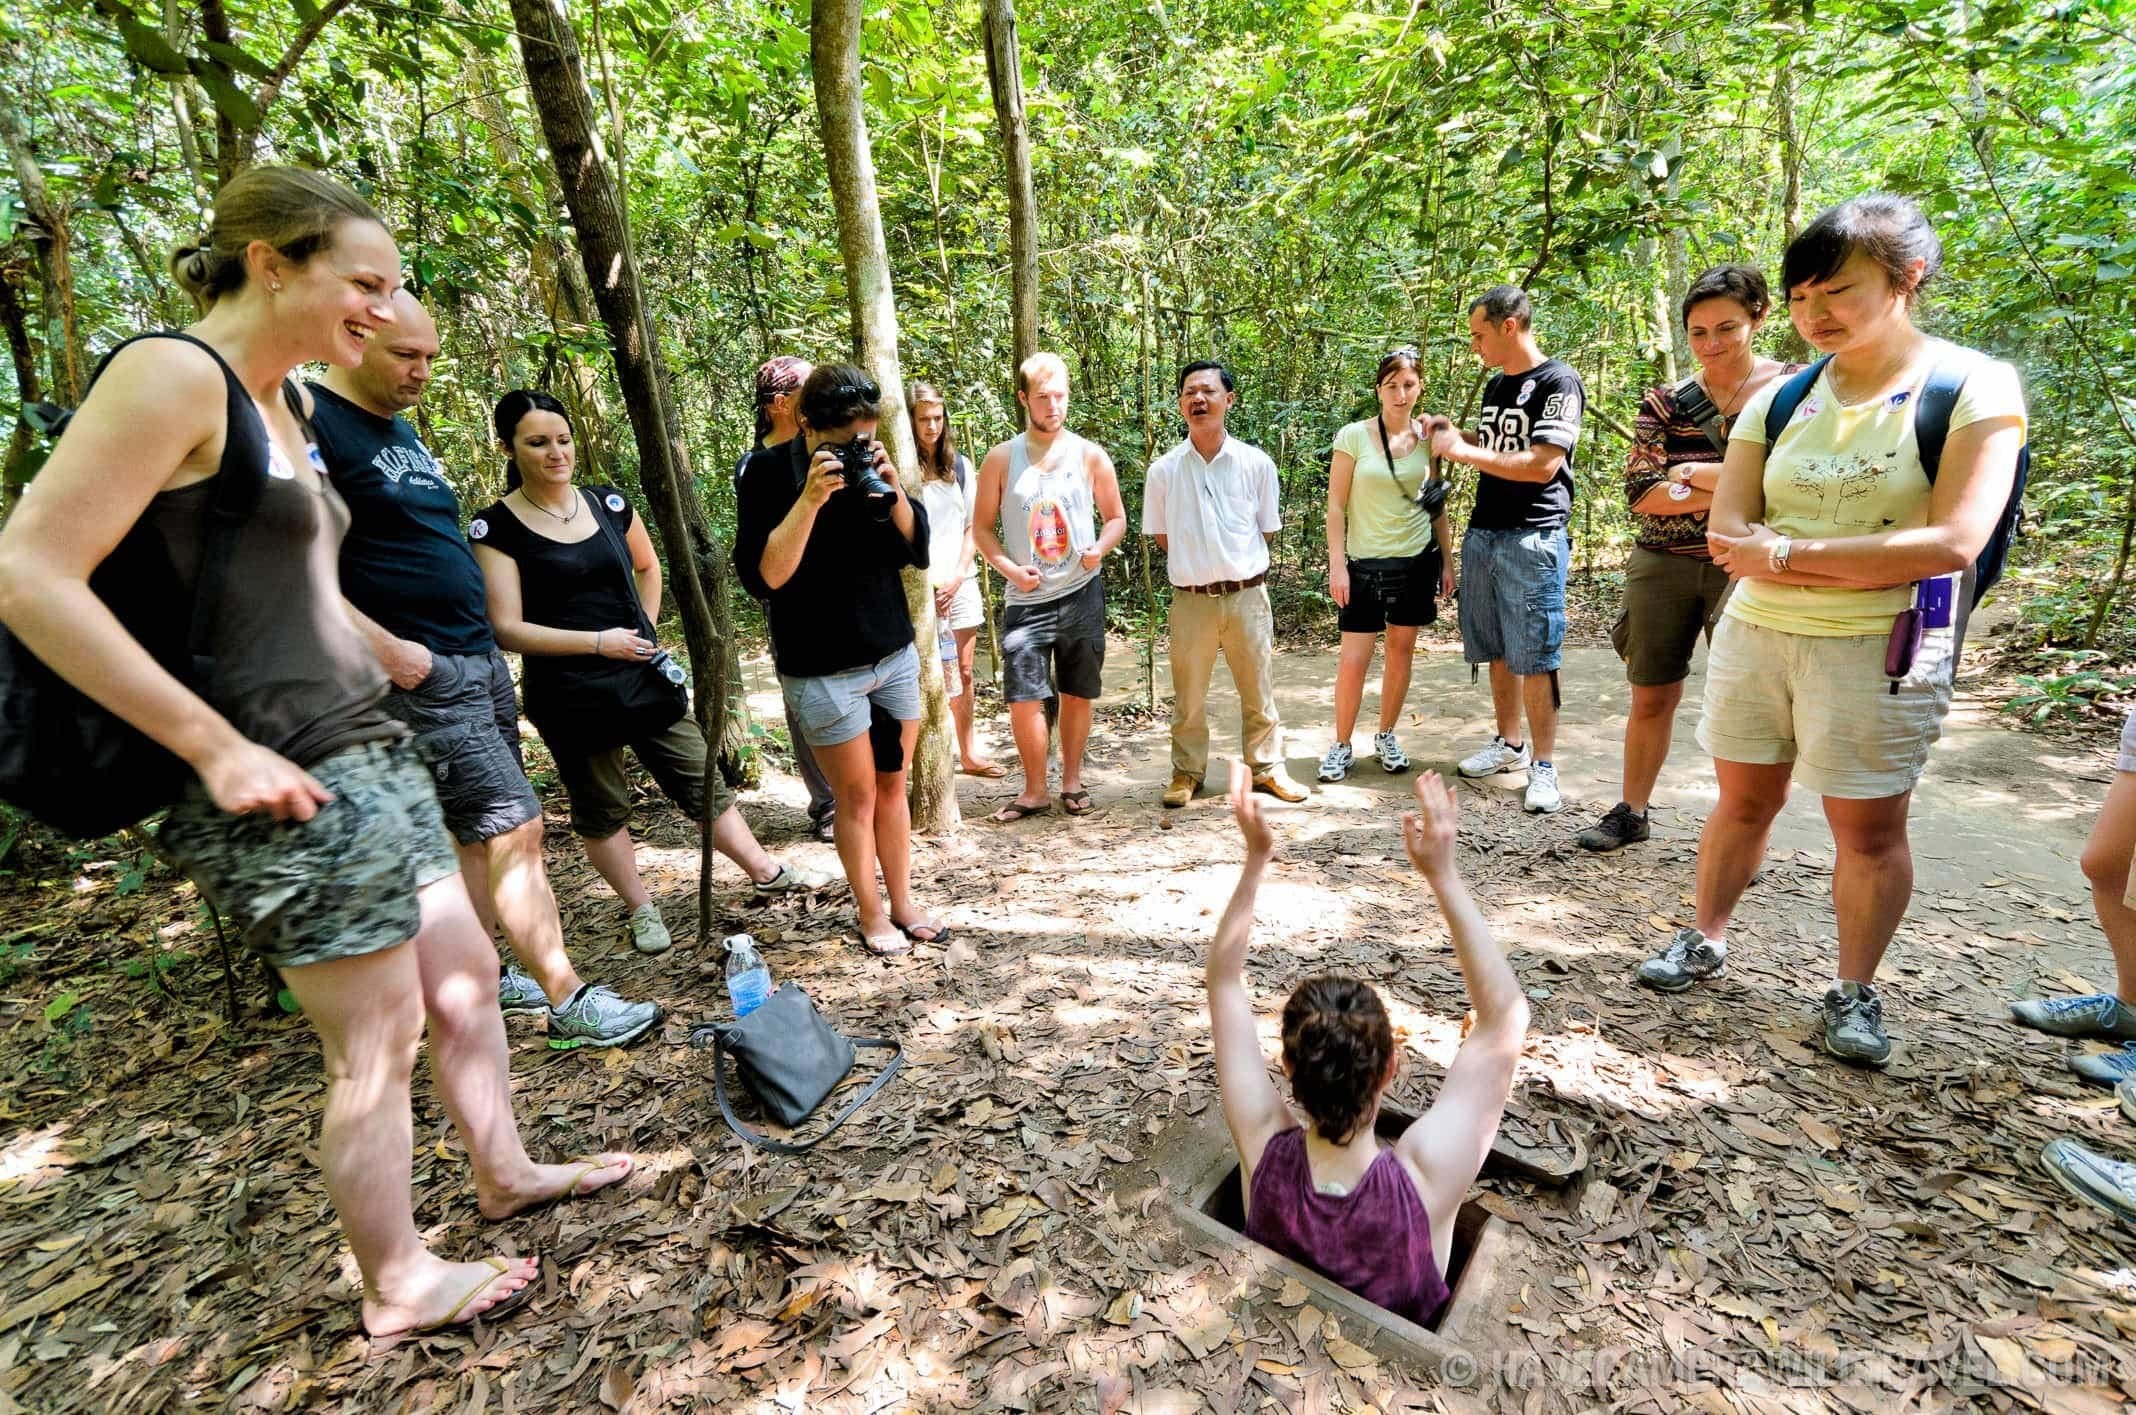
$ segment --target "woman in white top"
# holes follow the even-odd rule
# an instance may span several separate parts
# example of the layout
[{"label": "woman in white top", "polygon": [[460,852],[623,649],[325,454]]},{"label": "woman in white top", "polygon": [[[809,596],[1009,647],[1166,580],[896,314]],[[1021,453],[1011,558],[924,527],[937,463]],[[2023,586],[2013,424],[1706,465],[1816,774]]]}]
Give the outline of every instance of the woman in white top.
[{"label": "woman in white top", "polygon": [[908,386],[906,403],[922,478],[920,496],[930,524],[930,582],[933,587],[942,661],[956,727],[962,772],[979,777],[1002,778],[1007,769],[981,754],[974,735],[972,667],[975,639],[985,619],[972,528],[976,483],[969,461],[956,449],[943,395],[934,385],[918,380]]},{"label": "woman in white top", "polygon": [[1403,773],[1410,764],[1395,735],[1408,691],[1418,629],[1436,621],[1438,598],[1452,596],[1454,561],[1444,503],[1445,483],[1432,480],[1429,444],[1414,416],[1422,385],[1418,350],[1403,346],[1381,358],[1374,377],[1379,405],[1374,417],[1346,425],[1337,436],[1331,461],[1326,519],[1330,593],[1338,607],[1341,644],[1334,699],[1334,741],[1320,760],[1319,781],[1342,781],[1355,759],[1350,745],[1376,640],[1384,631],[1386,646],[1375,752],[1385,773]]},{"label": "woman in white top", "polygon": [[[1750,398],[1734,424],[1708,524],[1713,559],[1738,582],[1713,638],[1698,739],[1714,759],[1720,798],[1703,831],[1698,859],[1696,922],[1637,970],[1641,983],[1678,992],[1725,967],[1727,922],[1762,857],[1770,825],[1796,779],[1820,793],[1835,842],[1836,974],[1823,999],[1823,1045],[1835,1057],[1881,1067],[1891,1054],[1873,978],[1910,900],[1913,873],[1906,828],[1910,797],[1947,710],[1969,575],[2008,507],[2027,420],[2015,369],[1923,334],[1914,323],[1915,302],[1940,265],[1940,242],[1909,200],[1878,192],[1824,212],[1787,247],[1781,279],[1796,330],[1826,358]],[[1962,373],[1936,472],[1923,465],[1916,414],[1932,373]]]}]

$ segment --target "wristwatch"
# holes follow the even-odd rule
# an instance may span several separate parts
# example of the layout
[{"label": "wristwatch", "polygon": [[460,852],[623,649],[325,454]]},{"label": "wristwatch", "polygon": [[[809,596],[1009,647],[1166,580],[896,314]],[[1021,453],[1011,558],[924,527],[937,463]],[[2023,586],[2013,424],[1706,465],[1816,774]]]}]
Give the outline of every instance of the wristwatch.
[{"label": "wristwatch", "polygon": [[1791,537],[1779,536],[1769,548],[1769,565],[1774,574],[1783,574],[1788,571],[1792,547]]}]

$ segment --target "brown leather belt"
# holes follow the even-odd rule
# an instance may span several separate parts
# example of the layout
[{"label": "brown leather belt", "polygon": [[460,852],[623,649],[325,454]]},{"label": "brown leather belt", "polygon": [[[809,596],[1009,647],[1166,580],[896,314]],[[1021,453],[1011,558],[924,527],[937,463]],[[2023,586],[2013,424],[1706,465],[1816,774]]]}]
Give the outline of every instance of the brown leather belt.
[{"label": "brown leather belt", "polygon": [[1179,592],[1216,596],[1234,593],[1262,585],[1268,579],[1265,571],[1244,580],[1220,581],[1204,585],[1175,587]]}]

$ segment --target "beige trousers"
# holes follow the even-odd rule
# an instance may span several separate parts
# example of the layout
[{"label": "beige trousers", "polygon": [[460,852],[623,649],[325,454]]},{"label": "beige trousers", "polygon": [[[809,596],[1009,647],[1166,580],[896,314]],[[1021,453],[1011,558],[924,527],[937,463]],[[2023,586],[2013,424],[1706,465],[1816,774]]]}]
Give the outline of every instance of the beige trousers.
[{"label": "beige trousers", "polygon": [[1171,768],[1200,782],[1206,775],[1209,740],[1206,707],[1208,687],[1220,651],[1241,699],[1243,756],[1255,775],[1275,769],[1281,763],[1280,722],[1272,684],[1273,617],[1266,584],[1224,595],[1195,594],[1174,589],[1169,616],[1170,656],[1174,699],[1171,734]]}]

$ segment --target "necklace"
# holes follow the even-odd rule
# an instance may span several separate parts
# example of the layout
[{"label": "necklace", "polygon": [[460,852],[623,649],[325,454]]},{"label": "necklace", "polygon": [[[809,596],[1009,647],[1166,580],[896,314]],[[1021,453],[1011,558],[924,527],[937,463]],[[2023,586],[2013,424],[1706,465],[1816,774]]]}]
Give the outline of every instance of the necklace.
[{"label": "necklace", "polygon": [[574,521],[584,500],[574,493],[572,497],[572,510],[567,514],[559,514],[537,500],[522,486],[518,491],[526,504],[560,522],[568,524]]},{"label": "necklace", "polygon": [[[1758,358],[1753,353],[1749,369],[1725,398],[1715,400],[1715,405],[1722,413],[1724,421],[1732,420],[1733,414],[1728,411],[1729,404],[1733,403],[1756,372]],[[1704,377],[1704,370],[1701,370],[1702,381]]]},{"label": "necklace", "polygon": [[[1900,376],[1911,369],[1927,341],[1921,340],[1905,351],[1902,356],[1869,384],[1870,393],[1881,393],[1888,385],[1901,380]],[[1852,397],[1842,388],[1836,364],[1827,368],[1826,377],[1835,398],[1842,406],[1854,406],[1868,400],[1868,392]]]}]

